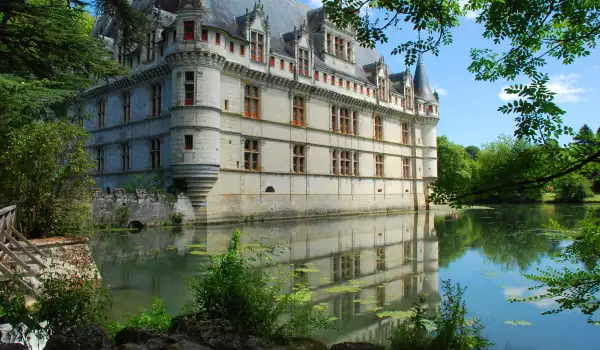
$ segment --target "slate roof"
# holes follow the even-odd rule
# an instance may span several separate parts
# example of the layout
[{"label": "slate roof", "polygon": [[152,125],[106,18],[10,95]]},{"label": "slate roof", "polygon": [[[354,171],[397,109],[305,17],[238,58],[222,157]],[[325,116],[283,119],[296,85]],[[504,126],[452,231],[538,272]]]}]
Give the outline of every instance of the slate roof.
[{"label": "slate roof", "polygon": [[[323,38],[319,33],[314,33],[324,19],[324,8],[313,9],[295,0],[201,0],[206,11],[203,17],[203,24],[225,30],[231,35],[246,41],[242,32],[245,18],[247,12],[252,12],[257,1],[263,6],[265,15],[268,19],[271,36],[270,40],[271,50],[286,57],[294,54],[286,49],[286,41],[295,27],[299,28],[303,23],[307,23],[315,47],[321,47]],[[132,0],[132,6],[147,12],[153,11],[155,17],[162,27],[171,26],[175,18],[173,14],[177,11],[179,0]],[[375,63],[381,56],[377,51],[356,45],[354,50],[356,63],[355,73],[350,77],[365,82],[374,83],[372,73],[375,67]],[[422,60],[418,61],[414,77],[415,96],[428,101],[436,101],[429,85]],[[114,39],[117,35],[117,28],[116,21],[111,18],[101,17],[96,22],[92,33]],[[348,76],[348,74],[336,71],[334,67],[325,65],[316,55],[314,61],[316,67],[327,70],[341,76]],[[403,92],[403,80],[392,81],[392,88],[397,91]],[[405,73],[399,73],[398,77]],[[398,76],[394,74],[390,78]]]}]

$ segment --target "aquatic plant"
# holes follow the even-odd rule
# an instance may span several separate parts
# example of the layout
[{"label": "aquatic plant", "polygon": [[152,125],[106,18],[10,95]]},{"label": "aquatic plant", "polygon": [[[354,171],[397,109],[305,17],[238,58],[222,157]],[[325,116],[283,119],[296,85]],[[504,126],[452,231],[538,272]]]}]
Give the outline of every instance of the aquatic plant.
[{"label": "aquatic plant", "polygon": [[[314,330],[326,327],[330,324],[321,310],[304,306],[311,298],[311,293],[305,286],[297,285],[291,293],[280,295],[285,278],[281,268],[277,277],[267,274],[267,269],[256,270],[252,264],[258,261],[265,267],[275,267],[273,256],[282,253],[283,247],[279,245],[263,244],[255,248],[249,245],[243,250],[240,244],[240,231],[234,230],[226,252],[211,256],[211,262],[205,266],[206,270],[190,279],[188,284],[193,300],[191,307],[192,311],[201,312],[213,318],[226,319],[238,327],[254,335],[284,342],[289,341],[294,337],[308,335]],[[283,321],[283,315],[288,315],[287,321]]]}]

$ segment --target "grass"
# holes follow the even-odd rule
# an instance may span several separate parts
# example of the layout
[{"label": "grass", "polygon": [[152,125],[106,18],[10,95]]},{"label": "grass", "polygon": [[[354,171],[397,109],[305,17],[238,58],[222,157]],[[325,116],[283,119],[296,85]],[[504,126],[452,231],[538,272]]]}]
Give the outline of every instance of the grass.
[{"label": "grass", "polygon": [[[542,198],[542,202],[544,202],[548,203],[552,202],[556,199],[556,195],[557,194],[548,192],[543,194]],[[594,194],[594,196],[590,197],[584,199],[583,203],[600,203],[600,194]]]},{"label": "grass", "polygon": [[595,194],[594,196],[587,198],[584,199],[584,202],[589,203],[600,203],[600,194]]}]

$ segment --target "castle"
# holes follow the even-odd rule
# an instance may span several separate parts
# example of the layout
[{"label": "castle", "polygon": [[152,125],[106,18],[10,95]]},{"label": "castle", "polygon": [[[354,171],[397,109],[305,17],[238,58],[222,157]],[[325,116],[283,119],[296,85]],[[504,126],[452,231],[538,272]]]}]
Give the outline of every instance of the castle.
[{"label": "castle", "polygon": [[323,8],[312,9],[294,0],[133,0],[132,5],[150,15],[154,26],[145,43],[132,48],[122,47],[118,22],[107,15],[98,19],[92,33],[102,40],[116,61],[129,67],[133,75],[101,82],[81,94],[85,102],[81,107],[93,117],[83,123],[92,136],[86,147],[98,164],[93,178],[101,189],[120,187],[134,174],[163,171],[168,179],[184,189],[191,202],[198,222],[212,223],[234,221],[246,218],[267,219],[332,215],[423,208],[427,206],[428,185],[437,179],[436,127],[439,115],[437,95],[430,88],[423,62],[420,57],[413,74],[408,70],[392,75],[382,56],[373,50],[360,47],[353,31],[333,26],[328,20]]}]

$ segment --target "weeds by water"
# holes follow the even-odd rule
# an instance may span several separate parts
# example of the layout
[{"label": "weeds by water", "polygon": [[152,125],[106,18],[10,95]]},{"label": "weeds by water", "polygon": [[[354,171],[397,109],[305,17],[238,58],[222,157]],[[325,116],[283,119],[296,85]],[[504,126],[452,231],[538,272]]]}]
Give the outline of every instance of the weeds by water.
[{"label": "weeds by water", "polygon": [[412,315],[407,321],[399,325],[390,339],[391,350],[465,350],[472,349],[481,350],[488,349],[494,345],[483,334],[484,327],[477,318],[468,318],[466,304],[464,300],[464,293],[466,289],[457,284],[452,284],[450,280],[442,281],[443,300],[441,308],[438,316],[431,318],[427,317],[427,311],[424,307],[424,299],[420,299],[419,303],[415,303],[411,309]]},{"label": "weeds by water", "polygon": [[110,323],[107,327],[107,332],[110,338],[113,338],[118,332],[127,327],[141,329],[147,329],[155,331],[159,333],[167,333],[172,323],[172,318],[166,311],[162,299],[155,297],[150,312],[143,309],[140,310],[139,314],[130,313],[125,317],[123,322],[116,322]]}]

